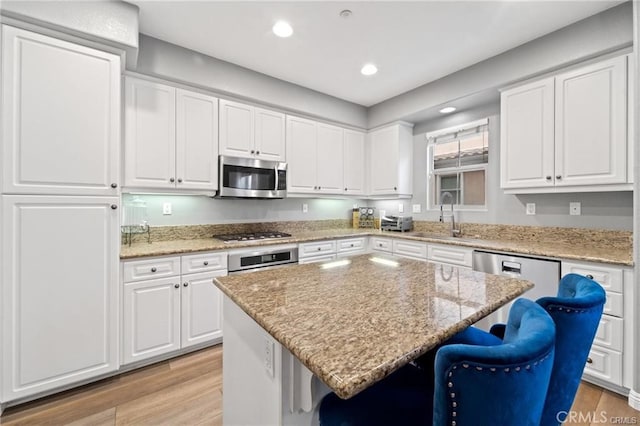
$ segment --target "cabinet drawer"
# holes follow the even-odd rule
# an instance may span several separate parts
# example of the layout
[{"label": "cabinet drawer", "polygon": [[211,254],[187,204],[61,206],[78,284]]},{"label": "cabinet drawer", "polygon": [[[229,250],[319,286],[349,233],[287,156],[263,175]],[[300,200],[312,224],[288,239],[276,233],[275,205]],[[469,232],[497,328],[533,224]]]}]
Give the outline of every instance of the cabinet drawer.
[{"label": "cabinet drawer", "polygon": [[562,261],[562,274],[563,276],[569,273],[574,273],[582,275],[591,275],[595,281],[602,285],[605,290],[621,293],[623,292],[623,270],[620,268],[610,267],[603,265],[585,264]]},{"label": "cabinet drawer", "polygon": [[324,241],[309,243],[299,244],[299,258],[314,256],[321,254],[334,253],[336,252],[336,240],[332,240],[328,241]]},{"label": "cabinet drawer", "polygon": [[623,317],[623,298],[622,294],[607,291],[606,296],[606,302],[604,308],[603,313],[606,314],[618,317]]},{"label": "cabinet drawer", "polygon": [[614,317],[607,315],[602,315],[594,340],[594,344],[600,346],[618,351],[623,351],[623,319]]},{"label": "cabinet drawer", "polygon": [[165,258],[155,258],[151,259],[125,262],[123,266],[124,282],[129,282],[166,277],[180,274],[180,257],[169,257]]},{"label": "cabinet drawer", "polygon": [[362,253],[366,251],[366,239],[363,237],[359,238],[337,240],[337,251],[339,255]]},{"label": "cabinet drawer", "polygon": [[227,270],[227,252],[211,252],[213,253],[208,253],[184,256],[181,257],[182,270],[182,274],[220,270]]},{"label": "cabinet drawer", "polygon": [[585,374],[593,376],[622,387],[622,353],[595,345],[590,350],[587,363],[584,370]]},{"label": "cabinet drawer", "polygon": [[336,259],[336,254],[326,254],[324,255],[314,256],[306,258],[299,259],[299,264],[319,263],[322,262],[334,260]]},{"label": "cabinet drawer", "polygon": [[472,249],[461,248],[445,245],[438,245],[428,244],[427,256],[428,260],[432,261],[452,264],[471,267],[472,265]]},{"label": "cabinet drawer", "polygon": [[370,249],[375,251],[392,252],[393,247],[391,238],[370,237]]},{"label": "cabinet drawer", "polygon": [[416,242],[401,240],[393,240],[393,254],[396,255],[413,258],[426,260],[427,256],[427,244],[425,243]]}]

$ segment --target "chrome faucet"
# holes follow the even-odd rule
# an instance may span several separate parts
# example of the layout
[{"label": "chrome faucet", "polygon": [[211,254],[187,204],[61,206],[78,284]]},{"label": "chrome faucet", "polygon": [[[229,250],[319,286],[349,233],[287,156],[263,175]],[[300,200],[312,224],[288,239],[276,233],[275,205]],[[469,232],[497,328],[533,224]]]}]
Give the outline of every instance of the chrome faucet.
[{"label": "chrome faucet", "polygon": [[444,199],[448,196],[450,200],[451,212],[451,237],[457,237],[461,236],[462,230],[461,232],[460,226],[456,227],[454,211],[454,198],[451,192],[446,191],[441,194],[440,216],[439,221],[444,223],[444,215],[443,211]]}]

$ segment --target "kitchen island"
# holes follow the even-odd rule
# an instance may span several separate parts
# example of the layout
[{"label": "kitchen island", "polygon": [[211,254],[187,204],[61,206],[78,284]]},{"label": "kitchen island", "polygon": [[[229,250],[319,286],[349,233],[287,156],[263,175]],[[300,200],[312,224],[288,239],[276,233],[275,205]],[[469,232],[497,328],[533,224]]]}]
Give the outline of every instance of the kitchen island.
[{"label": "kitchen island", "polygon": [[223,309],[225,341],[223,351],[223,416],[225,424],[317,424],[317,403],[329,390],[346,399],[353,396],[533,287],[531,282],[476,272],[467,269],[419,261],[366,254],[323,264],[308,264],[215,278],[215,283],[225,295]]}]

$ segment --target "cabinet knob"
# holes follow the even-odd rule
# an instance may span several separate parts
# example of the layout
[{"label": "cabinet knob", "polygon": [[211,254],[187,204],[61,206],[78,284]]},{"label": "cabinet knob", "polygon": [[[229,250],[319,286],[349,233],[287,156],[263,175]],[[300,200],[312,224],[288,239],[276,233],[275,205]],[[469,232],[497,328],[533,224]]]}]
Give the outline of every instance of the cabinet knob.
[{"label": "cabinet knob", "polygon": [[185,287],[187,287],[189,283],[188,282],[184,282],[183,285]]},{"label": "cabinet knob", "polygon": [[593,275],[589,274],[586,275],[587,278],[592,280],[594,279]]},{"label": "cabinet knob", "polygon": [[204,263],[204,266],[206,266],[210,263],[207,261],[202,262]]},{"label": "cabinet knob", "polygon": [[109,207],[114,210],[118,208],[119,207],[115,204],[113,204]]},{"label": "cabinet knob", "polygon": [[381,247],[384,245],[382,243],[378,243],[378,246]]},{"label": "cabinet knob", "polygon": [[354,247],[354,244],[351,244],[350,247]]},{"label": "cabinet knob", "polygon": [[318,247],[317,250],[320,251],[321,249],[321,247]]},{"label": "cabinet knob", "polygon": [[113,187],[114,189],[117,188],[118,184],[117,183],[113,183],[110,185],[112,189]]},{"label": "cabinet knob", "polygon": [[250,151],[252,155],[253,154],[255,153],[255,150],[252,150]]},{"label": "cabinet knob", "polygon": [[182,178],[178,178],[177,182],[178,180],[178,183],[182,183]]},{"label": "cabinet knob", "polygon": [[556,179],[559,180],[561,180],[562,176],[560,175],[556,175]]},{"label": "cabinet knob", "polygon": [[174,286],[177,290],[180,286],[179,284],[174,284]]},{"label": "cabinet knob", "polygon": [[318,190],[322,189],[321,188],[321,186],[318,186]]},{"label": "cabinet knob", "polygon": [[345,186],[344,190],[347,191],[348,190]]},{"label": "cabinet knob", "polygon": [[175,182],[175,180],[172,176],[169,180],[171,183]]},{"label": "cabinet knob", "polygon": [[587,359],[587,363],[590,364],[594,363],[593,362],[593,361],[589,356]]},{"label": "cabinet knob", "polygon": [[395,192],[397,189],[398,188],[394,186],[393,190],[394,189]]},{"label": "cabinet knob", "polygon": [[156,267],[152,267],[151,270],[152,273],[154,273],[158,270],[157,269]]},{"label": "cabinet knob", "polygon": [[256,151],[256,154],[259,155],[260,153],[260,151]]},{"label": "cabinet knob", "polygon": [[546,177],[547,182],[548,180],[549,182],[552,178],[552,176],[548,175]]}]

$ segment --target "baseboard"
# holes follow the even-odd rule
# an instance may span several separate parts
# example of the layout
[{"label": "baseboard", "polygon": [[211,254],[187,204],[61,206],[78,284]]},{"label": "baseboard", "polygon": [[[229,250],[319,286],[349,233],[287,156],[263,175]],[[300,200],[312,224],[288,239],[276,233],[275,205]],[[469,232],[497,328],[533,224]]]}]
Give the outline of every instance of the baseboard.
[{"label": "baseboard", "polygon": [[640,393],[639,393],[632,389],[629,393],[628,400],[628,404],[633,408],[638,411],[640,411]]}]

